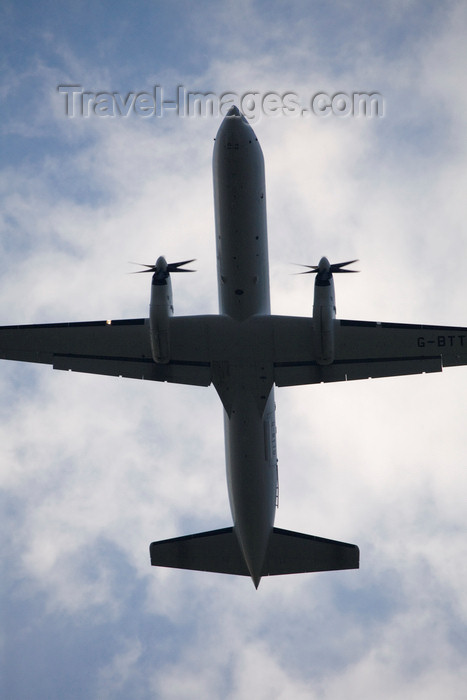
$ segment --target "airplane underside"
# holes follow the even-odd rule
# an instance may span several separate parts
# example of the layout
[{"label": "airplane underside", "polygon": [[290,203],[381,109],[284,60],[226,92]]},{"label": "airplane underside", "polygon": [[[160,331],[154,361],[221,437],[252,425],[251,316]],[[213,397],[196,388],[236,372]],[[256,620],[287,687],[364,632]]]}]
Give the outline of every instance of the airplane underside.
[{"label": "airplane underside", "polygon": [[169,264],[162,256],[143,271],[152,273],[149,318],[11,326],[0,327],[0,359],[50,364],[57,369],[201,386],[214,385],[223,407],[227,480],[233,527],[153,542],[149,547],[152,565],[250,576],[257,588],[262,576],[359,568],[358,546],[274,527],[278,486],[274,386],[290,386],[443,371],[443,367],[467,364],[467,328],[337,319],[333,274],[354,272],[347,267],[355,261],[331,264],[324,256],[317,265],[307,266],[306,274],[315,274],[314,304],[311,317],[278,316],[270,313],[264,160],[256,135],[235,106],[222,122],[216,137],[213,160],[219,315],[174,316],[170,273],[189,272],[185,267],[191,260]]}]

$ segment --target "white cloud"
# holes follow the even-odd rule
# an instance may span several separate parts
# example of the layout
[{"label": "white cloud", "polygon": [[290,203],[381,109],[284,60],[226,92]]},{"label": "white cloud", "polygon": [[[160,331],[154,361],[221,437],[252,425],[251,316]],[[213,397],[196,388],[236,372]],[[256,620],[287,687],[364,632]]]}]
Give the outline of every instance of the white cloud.
[{"label": "white cloud", "polygon": [[[466,611],[465,580],[464,370],[450,369],[441,374],[277,391],[281,502],[277,525],[360,544],[361,571],[264,579],[257,593],[248,579],[149,568],[149,541],[229,524],[222,436],[222,409],[213,391],[102,378],[6,364],[1,366],[1,481],[7,495],[7,578],[23,606],[35,610],[45,631],[56,631],[56,615],[66,620],[81,655],[86,645],[106,647],[92,665],[91,687],[95,697],[189,697],[196,688],[198,696],[257,697],[463,697]],[[276,28],[278,47],[244,57],[244,44],[258,32],[257,6],[249,3],[250,30],[225,41],[223,7],[211,30],[212,40],[227,53],[209,54],[198,84],[233,89],[297,89],[303,94],[319,86],[386,89],[387,115],[379,121],[263,120],[255,127],[266,158],[273,308],[276,313],[310,314],[313,291],[311,278],[289,276],[289,262],[316,263],[323,253],[336,261],[359,257],[361,274],[336,279],[338,311],[341,317],[464,325],[464,194],[465,150],[461,86],[464,12],[460,5],[439,24],[429,24],[433,40],[416,37],[397,46],[396,56],[372,53],[376,39],[369,35],[343,63],[316,52],[316,43],[305,41],[309,17],[292,43]],[[10,167],[3,172],[0,306],[3,323],[145,316],[149,299],[148,278],[125,276],[128,260],[151,262],[161,253],[174,260],[196,257],[198,274],[173,280],[177,313],[215,312],[217,303],[210,157],[217,124],[210,120],[70,121],[54,106],[49,129],[69,150],[41,155],[32,166]],[[35,624],[18,615],[17,650],[33,644]],[[90,62],[67,53],[67,76],[80,75]],[[95,81],[104,89],[115,75],[104,65]],[[400,4],[390,7],[400,20]],[[66,668],[66,654],[55,651]]]}]

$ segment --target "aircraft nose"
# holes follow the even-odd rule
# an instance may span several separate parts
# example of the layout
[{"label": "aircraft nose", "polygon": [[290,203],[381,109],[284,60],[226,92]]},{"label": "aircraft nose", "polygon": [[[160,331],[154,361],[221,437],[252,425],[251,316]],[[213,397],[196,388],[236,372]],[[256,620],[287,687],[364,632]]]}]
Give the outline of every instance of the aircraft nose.
[{"label": "aircraft nose", "polygon": [[[215,173],[215,180],[223,172],[222,178],[226,178],[230,181],[240,182],[244,177],[250,178],[264,167],[262,153],[254,131],[237,106],[233,105],[228,111],[220,125],[216,136],[213,157],[213,165]],[[238,175],[240,167],[242,175]],[[236,184],[235,187],[244,187]]]},{"label": "aircraft nose", "polygon": [[216,141],[220,141],[223,136],[228,142],[248,143],[249,141],[256,140],[255,134],[245,117],[236,105],[233,105],[228,111],[220,126],[216,137]]},{"label": "aircraft nose", "polygon": [[249,125],[247,120],[244,115],[236,105],[233,105],[228,111],[225,118],[233,117],[237,117],[240,119],[227,119],[228,122],[231,123],[233,122],[242,124]]}]

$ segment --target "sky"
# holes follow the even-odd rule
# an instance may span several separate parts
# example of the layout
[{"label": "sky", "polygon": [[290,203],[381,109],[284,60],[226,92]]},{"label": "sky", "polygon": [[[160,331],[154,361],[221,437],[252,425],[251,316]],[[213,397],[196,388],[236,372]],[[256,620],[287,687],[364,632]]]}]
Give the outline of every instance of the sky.
[{"label": "sky", "polygon": [[[226,486],[221,405],[215,390],[93,376],[4,361],[0,365],[1,608],[1,696],[10,699],[175,700],[191,698],[330,700],[337,698],[464,699],[467,682],[466,404],[467,368],[451,368],[439,374],[276,389],[280,493],[276,526],[360,545],[360,570],[264,578],[257,592],[249,578],[151,568],[147,546],[152,541],[231,525]],[[360,274],[336,277],[337,310],[339,318],[467,326],[467,257],[465,211],[467,144],[465,87],[467,7],[462,1],[323,2],[318,0],[211,2],[16,2],[4,1],[1,8],[0,321],[3,325],[147,316],[150,290],[148,276],[130,276],[130,261],[152,264],[161,253],[171,262],[196,257],[196,274],[173,279],[176,314],[217,313],[211,159],[213,140],[223,116],[184,116],[169,107],[158,117],[148,101],[158,87],[165,100],[174,100],[179,86],[188,93],[252,95],[249,115],[265,156],[272,312],[310,316],[313,296],[312,278],[294,275],[293,263],[317,264],[323,254],[333,262],[358,258]],[[378,93],[382,107],[379,115],[310,111],[312,97]],[[307,112],[265,114],[260,108],[269,93],[294,95]],[[68,114],[62,85],[89,94],[89,116]],[[129,114],[122,116],[106,102],[114,92]]]}]

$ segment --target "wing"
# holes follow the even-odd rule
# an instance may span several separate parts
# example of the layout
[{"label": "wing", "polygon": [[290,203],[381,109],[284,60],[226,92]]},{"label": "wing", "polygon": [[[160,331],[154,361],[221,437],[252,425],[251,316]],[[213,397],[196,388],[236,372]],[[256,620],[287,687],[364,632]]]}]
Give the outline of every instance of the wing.
[{"label": "wing", "polygon": [[152,359],[148,319],[118,320],[0,327],[0,359],[51,364],[56,369],[205,386],[214,381],[219,392],[222,385],[219,376],[225,362],[229,363],[235,356],[235,344],[246,344],[252,361],[256,359],[262,380],[266,365],[272,366],[273,374],[271,380],[278,386],[285,386],[441,371],[443,367],[467,364],[467,328],[335,320],[335,361],[330,365],[319,365],[313,358],[313,320],[305,317],[271,316],[257,317],[244,324],[243,334],[239,341],[240,327],[227,317],[207,315],[203,316],[173,317],[170,321],[171,362],[157,365]]},{"label": "wing", "polygon": [[443,367],[467,364],[467,328],[461,327],[388,323],[343,320],[335,320],[335,361],[329,365],[318,365],[313,358],[313,325],[311,319],[301,318],[273,317],[274,321],[275,354],[274,369],[275,383],[280,386],[415,374],[442,371]]},{"label": "wing", "polygon": [[13,326],[0,326],[0,358],[4,359],[51,364],[54,369],[58,369],[125,377],[206,386],[211,383],[211,367],[208,354],[208,330],[212,325],[213,316],[195,316],[191,317],[176,317],[171,320],[171,337],[172,359],[167,365],[157,364],[152,360],[148,319],[139,319]]}]

